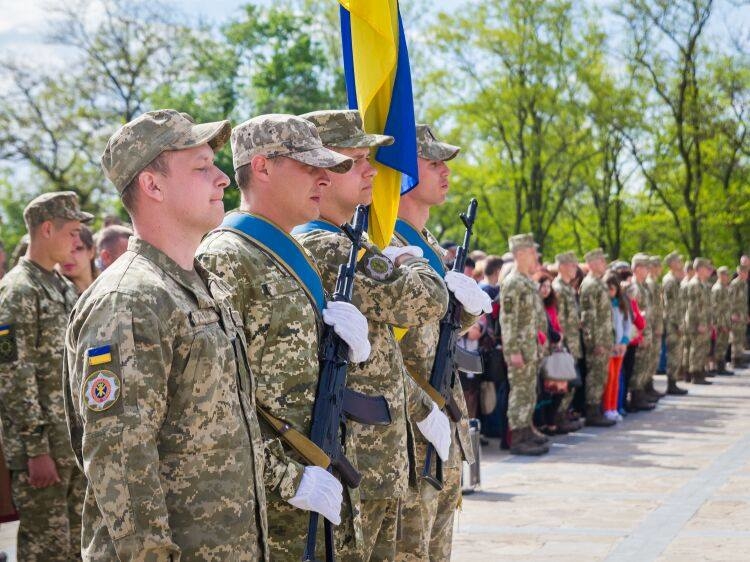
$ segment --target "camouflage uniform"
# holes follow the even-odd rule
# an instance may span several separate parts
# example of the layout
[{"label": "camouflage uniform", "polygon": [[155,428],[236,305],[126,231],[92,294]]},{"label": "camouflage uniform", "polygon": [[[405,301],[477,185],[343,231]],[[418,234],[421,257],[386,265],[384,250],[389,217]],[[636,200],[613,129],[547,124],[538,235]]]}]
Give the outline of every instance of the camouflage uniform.
[{"label": "camouflage uniform", "polygon": [[672,272],[668,272],[663,279],[663,316],[666,333],[667,365],[667,377],[669,381],[675,381],[682,380],[682,366],[683,344],[685,309],[679,282]]},{"label": "camouflage uniform", "polygon": [[[687,340],[688,372],[694,376],[703,374],[709,356],[711,335],[710,288],[700,280],[697,273],[686,287],[686,310],[685,319]],[[698,331],[699,325],[706,330],[702,333]]]},{"label": "camouflage uniform", "polygon": [[729,345],[729,337],[732,324],[731,317],[732,312],[731,307],[729,287],[722,284],[721,279],[717,279],[711,290],[711,296],[710,305],[712,316],[712,324],[715,328],[716,332],[716,337],[713,357],[716,367],[720,371],[724,369],[726,352]]},{"label": "camouflage uniform", "polygon": [[[362,526],[364,533],[364,549],[359,552],[348,550],[339,554],[342,560],[394,560],[399,503],[406,495],[410,469],[414,471],[414,432],[410,422],[424,420],[431,411],[432,401],[406,373],[398,343],[393,334],[393,326],[410,328],[434,321],[444,314],[447,304],[447,291],[441,277],[421,258],[408,259],[398,268],[372,244],[365,241],[366,251],[359,262],[352,303],[367,317],[372,351],[367,362],[349,367],[346,386],[365,394],[385,396],[390,406],[392,421],[388,426],[362,425],[352,421],[346,441],[354,448],[362,479],[359,489],[362,501]],[[339,265],[346,261],[352,242],[342,233],[314,230],[296,237],[319,264],[324,285],[330,291],[334,290]]]},{"label": "camouflage uniform", "polygon": [[229,287],[196,264],[196,272],[187,272],[163,253],[141,239],[131,238],[127,252],[102,274],[74,308],[66,341],[66,363],[70,394],[68,412],[72,443],[89,480],[83,512],[83,551],[85,560],[226,560],[266,560],[265,494],[260,479],[263,464],[262,445],[252,398],[252,380],[242,348],[241,318],[229,303]]},{"label": "camouflage uniform", "polygon": [[658,367],[661,353],[662,337],[664,333],[663,306],[663,297],[662,286],[658,280],[649,275],[645,283],[649,290],[651,301],[651,313],[653,332],[653,342],[649,353],[650,357],[650,362],[646,381],[650,388],[653,386],[653,379]]},{"label": "camouflage uniform", "polygon": [[[410,486],[406,498],[401,507],[401,534],[397,546],[397,561],[449,560],[451,554],[454,514],[459,505],[461,497],[461,483],[462,461],[474,463],[474,453],[469,439],[468,414],[463,391],[457,377],[452,392],[454,401],[462,412],[462,418],[457,424],[451,421],[452,437],[449,459],[443,462],[443,488],[440,492],[422,478],[418,479],[417,486]],[[413,376],[420,376],[427,382],[433,366],[440,326],[438,320],[418,327],[411,328],[400,341],[400,347],[407,370]],[[422,435],[417,432],[415,451],[418,468],[425,458],[428,444]],[[438,255],[443,255],[444,251],[437,240],[428,230],[424,228],[422,235]],[[476,322],[477,318],[463,311],[462,326],[467,329]],[[403,246],[407,243],[394,235],[392,246]]]},{"label": "camouflage uniform", "polygon": [[683,377],[687,377],[689,373],[689,363],[690,337],[685,320],[687,311],[688,295],[688,287],[690,280],[687,276],[682,279],[679,286],[680,288],[680,295],[682,306],[683,331],[681,340],[682,342],[682,367]]},{"label": "camouflage uniform", "polygon": [[731,314],[740,319],[732,322],[731,342],[732,346],[731,354],[732,358],[732,363],[736,366],[742,356],[747,325],[748,282],[738,275],[730,284],[730,297],[732,310]]},{"label": "camouflage uniform", "polygon": [[634,281],[635,289],[634,298],[645,321],[645,326],[642,332],[642,342],[636,350],[633,371],[633,375],[631,379],[630,390],[642,390],[646,387],[649,380],[653,373],[651,372],[652,364],[652,349],[656,346],[654,325],[656,319],[654,315],[652,297],[651,292],[645,283],[639,283]]},{"label": "camouflage uniform", "polygon": [[[20,518],[17,546],[19,560],[48,561],[80,560],[81,510],[86,480],[76,465],[70,446],[65,420],[61,375],[64,339],[68,316],[77,298],[76,288],[56,271],[49,271],[27,258],[21,258],[19,262],[0,282],[0,407],[3,452],[12,480],[12,496]],[[79,212],[76,195],[68,192],[41,195],[30,203],[24,215],[30,230],[45,221],[57,218],[88,221],[93,216]],[[34,488],[29,483],[28,458],[49,454],[55,463],[61,482],[45,488]]]},{"label": "camouflage uniform", "polygon": [[[586,390],[586,403],[589,408],[600,408],[604,387],[608,372],[608,364],[614,336],[610,299],[606,287],[601,278],[597,277],[590,272],[583,280],[580,290],[580,299],[581,321],[587,367]],[[604,348],[603,352],[597,353],[596,348]]]},{"label": "camouflage uniform", "polygon": [[[579,308],[575,291],[571,285],[563,281],[559,274],[553,281],[552,286],[557,296],[558,314],[559,321],[563,332],[565,345],[577,363],[582,357],[580,333],[581,322]],[[570,389],[563,397],[558,411],[563,414],[568,411],[572,402],[574,394],[574,389]]]}]

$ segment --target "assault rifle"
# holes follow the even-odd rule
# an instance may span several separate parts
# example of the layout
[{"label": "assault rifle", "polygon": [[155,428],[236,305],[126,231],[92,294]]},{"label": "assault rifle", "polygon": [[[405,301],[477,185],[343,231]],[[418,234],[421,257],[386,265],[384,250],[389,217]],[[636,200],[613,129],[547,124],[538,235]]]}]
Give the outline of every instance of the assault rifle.
[{"label": "assault rifle", "polygon": [[[348,364],[348,346],[334,331],[331,326],[326,326],[321,345],[320,372],[313,412],[310,439],[330,458],[329,472],[334,468],[343,482],[347,487],[356,488],[361,480],[361,475],[343,454],[342,446],[345,436],[347,418],[361,423],[375,425],[388,425],[391,420],[388,404],[384,396],[368,396],[346,388],[346,375]],[[362,204],[356,208],[353,224],[344,224],[340,228],[352,243],[347,262],[340,265],[333,300],[351,303],[358,256],[362,246],[361,242],[366,220],[366,208]],[[303,560],[314,561],[319,513],[310,511],[307,540]],[[333,526],[330,521],[324,519],[326,562],[334,562]]]},{"label": "assault rifle", "polygon": [[[462,304],[449,292],[449,301],[447,310],[440,322],[439,335],[434,361],[430,376],[429,383],[441,396],[446,406],[446,410],[452,421],[457,422],[462,418],[461,413],[452,398],[452,391],[455,381],[457,350],[456,344],[461,327]],[[460,217],[466,229],[462,245],[458,247],[452,271],[463,273],[470,242],[476,217],[477,203],[476,199],[472,199],[466,213],[461,213]],[[428,444],[422,476],[426,481],[438,490],[443,490],[443,463],[432,444]],[[432,458],[435,454],[435,477],[431,473]]]}]

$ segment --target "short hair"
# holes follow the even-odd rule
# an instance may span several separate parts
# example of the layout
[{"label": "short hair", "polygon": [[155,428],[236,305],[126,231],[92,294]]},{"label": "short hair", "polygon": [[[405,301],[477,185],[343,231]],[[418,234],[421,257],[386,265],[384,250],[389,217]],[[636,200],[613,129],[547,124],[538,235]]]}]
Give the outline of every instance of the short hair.
[{"label": "short hair", "polygon": [[133,231],[128,227],[120,225],[112,225],[104,228],[97,235],[97,251],[99,252],[103,249],[112,250],[115,243],[124,238],[127,239],[133,235]]},{"label": "short hair", "polygon": [[238,189],[242,191],[242,190],[246,189],[249,184],[252,177],[252,168],[250,164],[247,164],[242,166],[235,171],[235,179]]},{"label": "short hair", "polygon": [[121,193],[121,201],[128,214],[132,215],[138,198],[138,185],[140,174],[145,171],[164,174],[167,174],[169,170],[169,160],[167,155],[169,151],[163,151],[157,156],[139,172],[134,177]]},{"label": "short hair", "polygon": [[499,256],[495,255],[489,255],[484,261],[484,272],[485,276],[491,276],[495,274],[500,271],[504,263],[503,259]]}]

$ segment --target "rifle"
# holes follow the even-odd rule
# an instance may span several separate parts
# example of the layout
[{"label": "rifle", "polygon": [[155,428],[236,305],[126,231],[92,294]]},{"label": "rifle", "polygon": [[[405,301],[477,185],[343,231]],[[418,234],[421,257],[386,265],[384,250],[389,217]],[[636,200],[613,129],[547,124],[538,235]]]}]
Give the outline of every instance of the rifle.
[{"label": "rifle", "polygon": [[[456,343],[461,326],[462,304],[449,292],[449,301],[447,311],[440,321],[439,336],[433,365],[430,376],[429,383],[442,397],[446,406],[446,410],[452,421],[457,422],[461,419],[462,415],[452,398],[452,391],[455,381],[455,376],[457,353]],[[461,213],[460,217],[466,229],[462,245],[458,247],[452,271],[462,273],[463,272],[476,217],[477,201],[472,199],[466,213]],[[430,443],[427,449],[423,470],[421,476],[437,490],[442,490],[443,486],[442,461],[436,453],[434,446]],[[435,477],[431,473],[432,455],[435,455]]]},{"label": "rifle", "polygon": [[[352,419],[361,423],[387,425],[391,420],[387,400],[381,396],[372,397],[346,388],[346,377],[349,349],[345,342],[336,334],[331,326],[326,326],[321,344],[320,373],[313,410],[310,439],[327,454],[331,461],[326,470],[335,469],[342,481],[350,488],[356,488],[361,480],[361,475],[343,454],[342,443],[345,439],[346,419]],[[352,243],[347,262],[340,265],[333,300],[351,303],[358,256],[362,246],[361,240],[366,221],[366,207],[360,204],[355,211],[353,223],[341,225],[341,229]],[[314,561],[319,513],[310,511],[307,540],[303,560],[309,562]],[[334,558],[333,527],[330,521],[324,519],[326,561],[333,562]]]}]

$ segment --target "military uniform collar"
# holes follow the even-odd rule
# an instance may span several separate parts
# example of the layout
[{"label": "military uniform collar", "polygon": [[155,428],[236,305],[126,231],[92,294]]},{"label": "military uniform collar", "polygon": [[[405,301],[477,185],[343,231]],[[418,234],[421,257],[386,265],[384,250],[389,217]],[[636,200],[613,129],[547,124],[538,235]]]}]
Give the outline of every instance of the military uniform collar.
[{"label": "military uniform collar", "polygon": [[50,271],[24,256],[19,260],[19,264],[45,291],[51,300],[65,300],[65,294],[68,289],[75,290],[71,287],[71,283],[55,270]]}]

